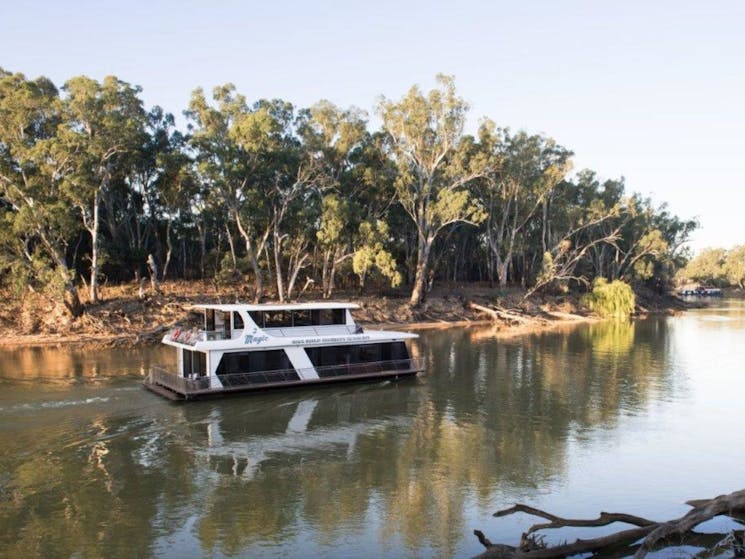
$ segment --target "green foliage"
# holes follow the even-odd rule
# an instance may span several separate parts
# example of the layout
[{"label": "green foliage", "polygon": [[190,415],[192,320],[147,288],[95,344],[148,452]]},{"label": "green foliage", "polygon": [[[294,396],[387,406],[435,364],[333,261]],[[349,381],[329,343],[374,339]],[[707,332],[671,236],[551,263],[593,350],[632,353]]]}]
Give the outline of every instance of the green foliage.
[{"label": "green foliage", "polygon": [[316,234],[318,240],[322,246],[332,246],[340,241],[351,217],[348,201],[340,198],[337,194],[332,193],[325,196],[322,201],[322,207],[321,224]]},{"label": "green foliage", "polygon": [[[339,107],[324,99],[303,110],[280,98],[250,101],[230,84],[216,87],[208,98],[202,89],[194,90],[187,111],[188,131],[177,131],[173,117],[157,107],[145,113],[140,88],[112,76],[100,82],[83,76],[70,78],[60,92],[48,78],[33,79],[0,70],[0,282],[19,297],[29,288],[62,297],[69,309],[80,309],[75,282],[78,277],[105,275],[112,281],[125,281],[144,273],[146,255],[153,254],[161,274],[184,277],[217,277],[221,281],[253,281],[257,296],[274,279],[280,298],[307,281],[331,297],[335,276],[353,270],[362,286],[370,276],[394,286],[410,282],[412,303],[419,303],[433,281],[496,281],[523,285],[533,290],[548,286],[573,286],[600,277],[663,284],[686,262],[685,242],[697,223],[680,219],[641,196],[626,193],[624,179],[600,181],[589,169],[570,176],[572,153],[547,136],[502,128],[485,118],[475,137],[463,134],[469,104],[457,94],[453,78],[441,75],[430,92],[415,86],[397,100],[382,99],[378,106],[383,126],[371,130],[363,110]],[[689,277],[720,284],[745,284],[745,246],[691,260]]]},{"label": "green foliage", "polygon": [[680,282],[688,280],[716,285],[723,285],[727,283],[727,251],[722,248],[708,248],[703,250],[685,266],[678,276]]},{"label": "green foliage", "polygon": [[745,245],[741,245],[735,247],[728,251],[725,264],[725,271],[727,279],[731,285],[736,285],[742,289],[745,288]]},{"label": "green foliage", "polygon": [[739,245],[728,250],[721,248],[706,248],[689,261],[677,274],[677,279],[680,284],[691,281],[723,287],[736,286],[745,290],[745,245]]},{"label": "green foliage", "polygon": [[386,223],[380,220],[374,223],[364,221],[360,226],[360,236],[363,240],[360,248],[353,254],[353,270],[360,280],[360,286],[364,287],[365,279],[368,273],[374,269],[388,279],[391,287],[398,287],[402,282],[402,275],[398,272],[396,261],[384,247],[384,240],[390,234]]},{"label": "green foliage", "polygon": [[486,213],[467,187],[469,182],[480,173],[481,158],[468,157],[467,142],[462,138],[468,104],[456,94],[454,80],[451,76],[437,75],[438,87],[425,95],[415,86],[398,102],[383,99],[378,107],[388,136],[391,153],[397,165],[398,175],[395,185],[399,203],[410,217],[417,233],[417,259],[414,282],[410,303],[418,306],[424,295],[424,285],[429,271],[431,246],[445,228],[462,223],[479,224],[486,218]]},{"label": "green foliage", "polygon": [[591,311],[605,318],[624,319],[628,318],[633,312],[635,307],[635,295],[630,285],[620,280],[616,280],[609,282],[604,278],[597,278],[593,283],[593,287],[592,291],[583,297],[583,304],[587,306]]}]

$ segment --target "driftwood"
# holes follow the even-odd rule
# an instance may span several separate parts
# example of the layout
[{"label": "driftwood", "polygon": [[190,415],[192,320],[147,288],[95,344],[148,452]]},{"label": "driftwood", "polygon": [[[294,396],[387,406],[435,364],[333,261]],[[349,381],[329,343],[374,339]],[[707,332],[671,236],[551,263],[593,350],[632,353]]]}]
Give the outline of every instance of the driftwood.
[{"label": "driftwood", "polygon": [[[474,530],[474,534],[487,550],[477,557],[483,559],[546,559],[561,558],[582,553],[596,553],[614,550],[614,555],[623,556],[634,554],[635,559],[642,559],[652,550],[681,544],[681,542],[706,548],[699,556],[705,558],[731,549],[735,557],[745,557],[745,540],[741,529],[728,534],[697,534],[692,531],[698,525],[717,516],[725,515],[742,524],[745,511],[745,489],[714,498],[714,499],[690,501],[686,503],[694,508],[681,518],[665,522],[658,522],[627,514],[602,512],[595,520],[561,518],[545,511],[521,504],[496,512],[494,517],[502,517],[521,512],[542,518],[549,522],[533,524],[522,536],[518,547],[492,543],[480,530]],[[546,529],[556,529],[566,527],[595,527],[606,526],[615,522],[620,522],[634,526],[605,536],[552,546],[547,546],[538,531]]]},{"label": "driftwood", "polygon": [[522,324],[534,324],[538,319],[524,316],[503,309],[483,306],[473,302],[469,302],[468,307],[472,309],[488,315],[495,321],[504,320]]}]

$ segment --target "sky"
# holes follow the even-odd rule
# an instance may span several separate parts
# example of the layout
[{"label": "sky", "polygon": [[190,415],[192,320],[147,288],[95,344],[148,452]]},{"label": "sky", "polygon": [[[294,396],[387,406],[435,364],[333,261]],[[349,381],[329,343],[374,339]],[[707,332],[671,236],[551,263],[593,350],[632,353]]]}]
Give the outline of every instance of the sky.
[{"label": "sky", "polygon": [[43,74],[59,85],[81,73],[99,80],[110,74],[142,87],[144,102],[181,115],[194,88],[233,83],[248,99],[283,98],[303,108],[325,98],[343,107],[356,106],[369,112],[372,126],[376,126],[375,106],[381,95],[397,100],[415,83],[426,90],[434,87],[436,73],[453,74],[459,94],[471,104],[468,131],[474,132],[483,116],[502,126],[548,135],[575,153],[574,169],[593,168],[601,178],[625,177],[628,192],[640,192],[684,219],[697,218],[702,226],[691,239],[694,252],[708,246],[728,247],[745,243],[745,4],[742,0],[704,1],[630,0],[416,1],[219,1],[17,1],[0,0],[0,67],[34,78]]}]

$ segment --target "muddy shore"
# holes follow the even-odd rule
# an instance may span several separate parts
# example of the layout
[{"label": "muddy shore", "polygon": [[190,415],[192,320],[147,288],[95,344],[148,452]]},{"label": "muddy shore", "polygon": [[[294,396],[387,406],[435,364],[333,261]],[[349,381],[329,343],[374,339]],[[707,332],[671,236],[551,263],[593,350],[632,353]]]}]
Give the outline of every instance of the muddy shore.
[{"label": "muddy shore", "polygon": [[[42,296],[29,297],[22,303],[7,304],[0,312],[0,348],[59,345],[130,346],[157,343],[166,331],[178,324],[197,323],[200,318],[190,310],[191,305],[198,303],[230,303],[251,301],[246,290],[232,286],[219,286],[210,282],[193,281],[189,282],[164,282],[159,293],[148,293],[141,300],[136,285],[104,286],[99,303],[86,305],[86,313],[74,321],[57,305]],[[492,325],[497,335],[512,336],[597,320],[582,307],[577,295],[541,295],[525,300],[521,289],[506,289],[470,285],[465,286],[441,286],[432,291],[423,305],[415,310],[409,307],[405,293],[382,296],[343,291],[336,293],[332,300],[356,303],[361,307],[353,313],[363,327],[414,331],[424,329]],[[638,297],[637,314],[679,312],[691,306],[676,297],[643,294]],[[314,293],[306,293],[296,302],[306,302],[320,300]],[[497,317],[484,309],[499,311]]]}]

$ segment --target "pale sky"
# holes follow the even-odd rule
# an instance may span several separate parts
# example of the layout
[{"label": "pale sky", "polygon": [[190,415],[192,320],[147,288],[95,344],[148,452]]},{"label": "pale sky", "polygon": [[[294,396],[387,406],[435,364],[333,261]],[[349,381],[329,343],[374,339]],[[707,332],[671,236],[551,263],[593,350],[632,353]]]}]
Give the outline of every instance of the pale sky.
[{"label": "pale sky", "polygon": [[191,91],[199,85],[209,92],[215,85],[231,82],[252,101],[264,97],[280,97],[305,108],[324,97],[343,107],[353,105],[372,113],[380,95],[398,99],[413,83],[430,89],[438,72],[454,75],[459,94],[471,103],[470,131],[484,115],[503,126],[548,134],[575,153],[575,169],[592,168],[603,178],[626,177],[628,189],[650,196],[684,218],[698,217],[702,225],[693,240],[693,248],[745,244],[745,170],[745,1],[564,1],[558,0],[373,2],[205,1],[45,2],[0,0],[0,66],[32,78],[44,74],[60,86],[72,76],[84,74],[99,80],[110,74],[142,87],[145,102],[178,114],[186,108]]}]

